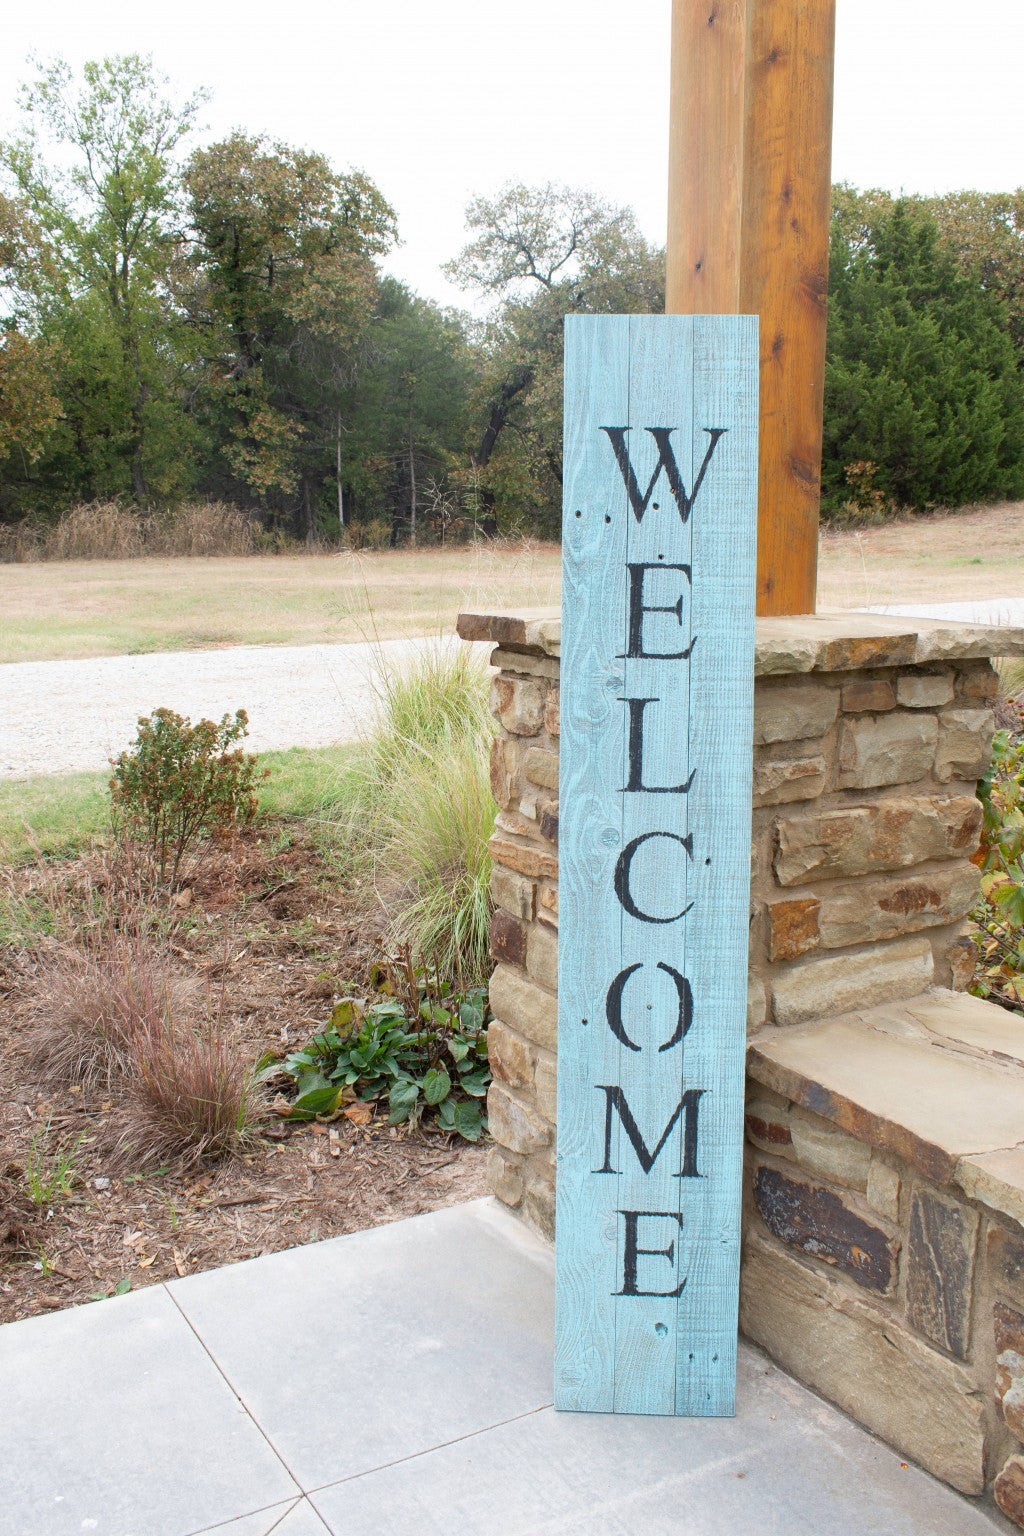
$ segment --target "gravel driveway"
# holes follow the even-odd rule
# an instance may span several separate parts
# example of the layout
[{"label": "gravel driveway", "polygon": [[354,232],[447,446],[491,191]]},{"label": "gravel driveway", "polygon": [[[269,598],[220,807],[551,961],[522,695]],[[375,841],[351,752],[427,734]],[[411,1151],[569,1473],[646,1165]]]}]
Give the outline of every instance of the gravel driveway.
[{"label": "gravel driveway", "polygon": [[264,646],[63,661],[0,664],[0,778],[105,768],[109,760],[135,739],[137,718],[165,706],[196,719],[214,718],[244,707],[251,723],[247,745],[256,750],[337,744],[357,739],[367,729],[374,707],[373,679],[381,658],[388,667],[400,668],[428,645],[461,645],[454,637],[443,642],[418,639],[298,647]]}]

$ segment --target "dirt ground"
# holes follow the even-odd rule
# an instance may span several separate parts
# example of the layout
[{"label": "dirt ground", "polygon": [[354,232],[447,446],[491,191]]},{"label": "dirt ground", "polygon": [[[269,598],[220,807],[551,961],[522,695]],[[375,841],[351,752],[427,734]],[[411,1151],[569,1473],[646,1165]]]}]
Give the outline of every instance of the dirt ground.
[{"label": "dirt ground", "polygon": [[[239,1158],[192,1173],[117,1171],[98,1148],[97,1130],[113,1107],[105,1091],[45,1090],[34,1080],[27,1050],[31,996],[38,983],[40,952],[15,940],[0,950],[0,1074],[6,1087],[0,1108],[0,1323],[409,1216],[486,1193],[483,1147],[431,1131],[388,1127],[385,1114],[363,1127],[343,1118],[331,1125],[291,1125],[267,1111],[256,1144]],[[170,944],[183,973],[223,999],[226,1021],[253,1062],[269,1049],[295,1048],[326,1023],[334,998],[360,987],[376,947],[372,922],[356,914],[326,852],[304,831],[264,826],[213,857],[190,885],[191,895]],[[80,1137],[69,1194],[37,1206],[28,1197],[27,1168],[42,1149],[44,1173],[62,1144],[73,1145]],[[7,898],[42,900],[54,873],[30,867],[12,874]],[[83,873],[82,861],[63,869],[67,883]]]}]

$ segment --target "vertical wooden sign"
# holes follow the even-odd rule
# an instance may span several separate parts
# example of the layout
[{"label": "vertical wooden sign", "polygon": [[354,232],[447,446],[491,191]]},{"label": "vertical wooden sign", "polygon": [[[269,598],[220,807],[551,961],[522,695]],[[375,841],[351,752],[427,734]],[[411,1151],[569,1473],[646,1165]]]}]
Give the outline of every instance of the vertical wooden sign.
[{"label": "vertical wooden sign", "polygon": [[559,1009],[555,1402],[559,1409],[716,1416],[734,1412],[749,888],[756,535],[758,334],[756,316],[568,316],[566,330],[561,711]]}]

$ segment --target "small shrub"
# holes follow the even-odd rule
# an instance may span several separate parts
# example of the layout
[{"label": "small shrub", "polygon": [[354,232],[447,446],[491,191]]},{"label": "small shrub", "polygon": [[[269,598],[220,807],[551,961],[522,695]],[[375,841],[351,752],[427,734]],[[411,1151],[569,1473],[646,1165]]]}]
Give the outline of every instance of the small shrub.
[{"label": "small shrub", "polygon": [[478,986],[464,993],[446,995],[435,973],[413,966],[407,949],[400,962],[380,967],[374,980],[384,995],[369,1006],[355,998],[345,998],[335,1006],[328,1029],[313,1037],[305,1048],[265,1067],[264,1076],[284,1075],[295,1083],[295,1095],[288,1118],[303,1121],[334,1114],[348,1099],[372,1104],[387,1101],[390,1124],[415,1123],[432,1114],[440,1128],[476,1142],[487,1128],[482,1106],[490,1080],[487,1058],[487,989]]},{"label": "small shrub", "polygon": [[982,840],[979,856],[982,872],[982,895],[972,915],[976,928],[973,938],[979,955],[972,990],[974,995],[993,1000],[1012,1010],[1024,1013],[1024,742],[1003,729],[995,734],[991,769],[978,786],[983,808]]},{"label": "small shrub", "polygon": [[157,861],[160,878],[176,882],[186,857],[194,853],[201,837],[251,822],[258,812],[257,785],[261,777],[255,757],[234,746],[247,734],[248,718],[244,710],[237,710],[233,721],[226,714],[218,724],[203,718],[196,724],[164,707],[139,720],[136,743],[112,762],[111,803],[116,828],[147,844]]}]

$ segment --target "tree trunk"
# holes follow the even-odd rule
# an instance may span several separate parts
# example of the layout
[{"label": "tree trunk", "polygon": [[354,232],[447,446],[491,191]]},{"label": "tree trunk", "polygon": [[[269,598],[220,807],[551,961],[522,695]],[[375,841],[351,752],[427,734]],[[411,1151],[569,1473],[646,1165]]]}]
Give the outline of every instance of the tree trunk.
[{"label": "tree trunk", "polygon": [[342,531],[345,527],[345,515],[342,476],[342,459],[341,418],[340,411],[336,417],[336,465],[337,487],[337,502],[339,525]]},{"label": "tree trunk", "polygon": [[417,491],[416,484],[414,450],[412,424],[410,416],[408,448],[408,459],[410,486],[410,543],[414,548],[416,541]]}]

